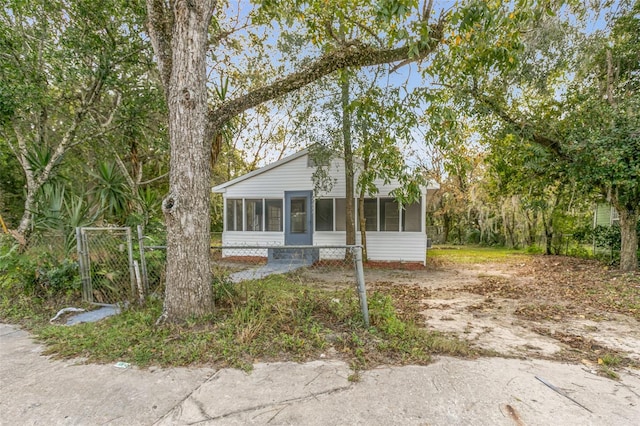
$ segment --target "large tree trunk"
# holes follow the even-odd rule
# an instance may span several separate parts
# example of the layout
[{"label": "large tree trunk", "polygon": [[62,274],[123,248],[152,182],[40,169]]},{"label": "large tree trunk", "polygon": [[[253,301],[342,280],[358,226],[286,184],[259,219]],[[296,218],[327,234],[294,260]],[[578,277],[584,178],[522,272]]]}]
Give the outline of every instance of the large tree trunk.
[{"label": "large tree trunk", "polygon": [[212,1],[175,1],[174,22],[172,37],[172,72],[166,92],[169,112],[170,158],[170,191],[162,203],[167,229],[167,262],[164,316],[168,321],[181,321],[193,316],[199,316],[213,311],[213,303],[211,286],[209,200],[210,188],[210,164],[211,146],[207,131],[206,54],[208,43],[207,31],[212,11]]},{"label": "large tree trunk", "polygon": [[622,206],[615,206],[618,211],[620,220],[621,241],[620,264],[620,269],[625,272],[632,272],[638,270],[638,259],[637,255],[638,245],[638,240],[636,228],[640,212],[639,208],[633,209],[629,209]]}]

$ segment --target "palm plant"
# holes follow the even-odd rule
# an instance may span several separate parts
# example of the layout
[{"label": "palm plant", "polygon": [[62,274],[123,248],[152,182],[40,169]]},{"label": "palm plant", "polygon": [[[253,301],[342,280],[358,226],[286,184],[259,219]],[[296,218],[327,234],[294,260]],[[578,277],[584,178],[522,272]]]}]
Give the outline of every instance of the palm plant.
[{"label": "palm plant", "polygon": [[126,180],[117,167],[115,163],[99,162],[95,171],[89,172],[94,179],[94,186],[90,193],[99,205],[105,220],[120,223],[124,223],[133,202],[134,198],[127,184]]}]

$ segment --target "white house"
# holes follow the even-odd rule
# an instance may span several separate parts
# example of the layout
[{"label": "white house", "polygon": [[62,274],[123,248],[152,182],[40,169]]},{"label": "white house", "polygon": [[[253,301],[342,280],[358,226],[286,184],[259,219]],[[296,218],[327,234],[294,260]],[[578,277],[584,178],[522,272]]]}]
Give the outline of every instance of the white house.
[{"label": "white house", "polygon": [[[212,188],[213,192],[222,193],[224,202],[224,227],[222,242],[224,246],[254,245],[258,246],[291,245],[304,245],[325,246],[345,244],[345,194],[344,161],[340,158],[334,158],[327,170],[333,183],[330,190],[314,194],[313,174],[316,168],[306,149],[278,161]],[[398,186],[397,181],[387,185],[380,181],[375,183],[379,191],[375,197],[364,198],[364,207],[366,220],[367,252],[369,260],[389,261],[426,262],[427,236],[425,232],[425,209],[428,190],[437,189],[437,185],[431,184],[422,191],[421,202],[401,207],[389,193]],[[360,233],[356,232],[358,245],[360,242]]]}]

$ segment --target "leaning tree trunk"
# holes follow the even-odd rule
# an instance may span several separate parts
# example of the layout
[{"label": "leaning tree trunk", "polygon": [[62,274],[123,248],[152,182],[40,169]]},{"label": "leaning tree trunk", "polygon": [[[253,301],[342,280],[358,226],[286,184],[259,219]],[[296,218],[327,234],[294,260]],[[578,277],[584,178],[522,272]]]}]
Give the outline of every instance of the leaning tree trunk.
[{"label": "leaning tree trunk", "polygon": [[35,195],[36,191],[31,188],[27,188],[27,193],[24,205],[24,211],[15,234],[14,235],[18,241],[20,245],[26,245],[26,242],[33,218],[33,213],[35,206]]},{"label": "leaning tree trunk", "polygon": [[638,238],[636,228],[640,212],[638,208],[634,209],[630,209],[619,206],[615,206],[618,211],[620,220],[621,241],[620,264],[620,269],[625,272],[631,272],[638,269],[638,258],[637,254],[638,246]]},{"label": "leaning tree trunk", "polygon": [[209,200],[210,186],[210,165],[211,145],[207,134],[206,52],[208,44],[207,30],[211,17],[211,6],[205,2],[176,1],[175,5],[174,24],[172,34],[172,72],[166,92],[169,112],[170,158],[170,190],[162,205],[167,228],[167,259],[165,302],[163,315],[166,320],[174,322],[213,312],[213,302],[211,285]]}]

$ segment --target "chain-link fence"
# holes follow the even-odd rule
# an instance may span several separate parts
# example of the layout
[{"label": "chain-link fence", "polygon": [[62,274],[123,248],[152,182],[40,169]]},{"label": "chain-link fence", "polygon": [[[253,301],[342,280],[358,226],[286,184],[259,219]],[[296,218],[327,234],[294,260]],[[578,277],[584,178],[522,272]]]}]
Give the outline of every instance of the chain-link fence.
[{"label": "chain-link fence", "polygon": [[136,277],[131,229],[127,228],[77,228],[76,233],[78,260],[83,287],[83,301],[100,304],[120,304],[133,302],[140,294],[140,289],[136,282]]},{"label": "chain-link fence", "polygon": [[29,234],[27,242],[25,246],[36,252],[45,252],[60,260],[67,258],[74,252],[75,246],[75,239],[73,234],[68,234],[61,230],[48,230],[46,231],[39,231]]},{"label": "chain-link fence", "polygon": [[163,297],[164,293],[165,277],[166,251],[166,239],[164,235],[159,238],[152,238],[145,236],[142,227],[138,225],[137,232],[137,243],[138,248],[137,253],[139,257],[141,278],[142,284],[146,295],[153,295],[157,297]]},{"label": "chain-link fence", "polygon": [[[78,260],[83,287],[83,299],[88,302],[102,304],[121,304],[141,300],[150,295],[159,298],[164,298],[166,258],[166,246],[144,236],[142,228],[138,226],[135,245],[130,228],[78,228],[76,233]],[[236,284],[248,281],[265,279],[270,276],[278,276],[320,288],[334,289],[356,285],[360,299],[364,318],[367,323],[368,318],[361,246],[280,246],[272,245],[250,246],[230,246],[214,245],[217,241],[212,239],[211,262],[214,282]]]},{"label": "chain-link fence", "polygon": [[[279,275],[285,279],[320,288],[333,289],[357,287],[364,319],[368,324],[368,316],[361,247],[355,246],[244,246],[211,246],[212,274],[215,282],[237,284]],[[159,297],[163,296],[165,280],[165,246],[143,246],[144,255],[141,264],[145,265],[142,269],[146,271],[146,277],[150,294],[154,294]]]}]

